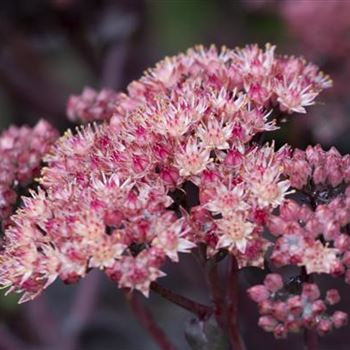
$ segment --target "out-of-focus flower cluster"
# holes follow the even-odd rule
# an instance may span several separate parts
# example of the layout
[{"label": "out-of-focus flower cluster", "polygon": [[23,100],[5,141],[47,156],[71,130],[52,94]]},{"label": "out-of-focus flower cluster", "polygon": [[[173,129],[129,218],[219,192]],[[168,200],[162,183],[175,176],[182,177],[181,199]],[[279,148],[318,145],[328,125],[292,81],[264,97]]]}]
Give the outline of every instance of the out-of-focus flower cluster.
[{"label": "out-of-focus flower cluster", "polygon": [[302,51],[311,59],[317,59],[327,70],[337,82],[331,95],[327,99],[326,107],[316,111],[310,120],[309,128],[317,140],[329,144],[333,142],[340,136],[346,135],[350,127],[348,119],[348,98],[350,91],[347,77],[350,75],[350,63],[348,58],[350,47],[349,33],[350,31],[350,2],[341,0],[323,1],[303,0],[297,1],[289,0],[279,1],[276,6],[290,33],[296,40]]},{"label": "out-of-focus flower cluster", "polygon": [[284,285],[282,277],[278,274],[269,274],[265,277],[264,284],[254,286],[248,289],[248,293],[251,299],[255,301],[258,305],[260,313],[259,324],[266,332],[272,332],[278,338],[285,338],[289,332],[297,332],[303,329],[311,329],[315,330],[321,335],[327,334],[334,328],[339,328],[343,326],[347,323],[347,314],[341,311],[336,311],[331,314],[326,309],[340,302],[340,297],[337,290],[333,289],[327,291],[326,295],[324,300],[320,298],[321,294],[317,284],[302,282],[297,291],[293,290],[288,284]]},{"label": "out-of-focus flower cluster", "polygon": [[283,203],[289,191],[290,182],[284,173],[284,165],[291,152],[287,145],[275,152],[273,144],[260,145],[257,141],[260,133],[278,129],[274,115],[296,112],[304,113],[322,89],[329,87],[332,82],[315,67],[299,58],[275,55],[275,47],[267,45],[264,51],[253,45],[234,50],[199,47],[160,62],[140,79],[129,85],[127,94],[86,91],[79,97],[74,97],[68,105],[68,114],[74,119],[88,122],[92,118],[103,122],[78,128],[74,134],[70,130],[58,140],[45,159],[47,165],[43,170],[38,191],[32,193],[32,198],[23,198],[24,206],[12,218],[13,224],[6,232],[6,248],[1,257],[0,284],[23,294],[21,302],[33,298],[58,277],[67,282],[72,282],[82,277],[92,268],[101,268],[122,287],[139,290],[147,296],[151,282],[165,274],[160,270],[165,258],[178,261],[178,252],[187,252],[201,242],[207,244],[207,255],[212,256],[223,249],[235,255],[241,267],[249,265],[263,266],[265,252],[272,243],[263,236],[264,227],[274,209]]},{"label": "out-of-focus flower cluster", "polygon": [[348,81],[350,73],[350,62],[348,58],[350,46],[349,34],[350,30],[350,1],[338,0],[326,1],[304,0],[242,0],[246,7],[252,11],[274,13],[279,17],[286,30],[290,35],[292,40],[296,45],[296,49],[304,53],[307,57],[321,64],[333,78],[336,82],[331,95],[327,96],[326,105],[314,110],[311,114],[307,125],[309,130],[314,136],[317,141],[327,144],[331,144],[340,137],[346,137],[350,126],[347,113],[349,108],[348,99],[350,91]]},{"label": "out-of-focus flower cluster", "polygon": [[[326,56],[341,57],[348,54],[350,47],[348,36],[350,29],[349,15],[350,13],[350,5],[349,1],[336,0],[324,2],[320,1],[304,0],[300,0],[296,2],[292,0],[284,0],[279,3],[281,13],[288,25],[291,32],[300,40],[303,45],[304,49],[313,54],[321,54]],[[337,25],[334,25],[335,18],[337,21]]]},{"label": "out-of-focus flower cluster", "polygon": [[6,227],[6,219],[10,216],[17,201],[18,193],[27,186],[32,183],[33,179],[40,174],[40,165],[42,158],[48,151],[51,145],[55,142],[59,135],[57,131],[49,124],[45,121],[41,120],[32,128],[24,126],[19,128],[12,126],[0,135],[0,223]]}]

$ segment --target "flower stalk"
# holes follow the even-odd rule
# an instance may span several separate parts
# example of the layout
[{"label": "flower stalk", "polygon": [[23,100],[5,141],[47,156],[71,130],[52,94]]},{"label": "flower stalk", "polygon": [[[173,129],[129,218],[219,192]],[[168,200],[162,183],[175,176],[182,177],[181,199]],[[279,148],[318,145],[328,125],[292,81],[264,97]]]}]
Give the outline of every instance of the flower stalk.
[{"label": "flower stalk", "polygon": [[239,324],[238,304],[239,298],[239,288],[238,271],[239,273],[238,264],[236,259],[232,254],[231,258],[229,276],[229,280],[227,295],[228,299],[227,318],[229,339],[232,349],[239,350],[246,350],[246,346],[240,333]]},{"label": "flower stalk", "polygon": [[161,296],[172,303],[179,306],[188,311],[196,315],[200,320],[204,320],[209,318],[213,312],[213,309],[209,306],[199,303],[193,300],[178,294],[167,288],[158,284],[158,283],[152,281],[150,289],[154,292]]},{"label": "flower stalk", "polygon": [[152,337],[161,350],[176,350],[176,348],[169,340],[166,335],[163,331],[156,323],[151,314],[140,302],[134,292],[126,291],[125,296],[130,308],[138,319],[141,324],[144,328]]}]

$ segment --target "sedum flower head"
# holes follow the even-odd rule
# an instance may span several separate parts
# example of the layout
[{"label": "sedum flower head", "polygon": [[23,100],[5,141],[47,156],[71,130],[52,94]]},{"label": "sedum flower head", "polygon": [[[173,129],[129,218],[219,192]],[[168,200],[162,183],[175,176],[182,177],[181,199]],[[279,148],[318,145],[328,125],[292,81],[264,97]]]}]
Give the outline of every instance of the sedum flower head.
[{"label": "sedum flower head", "polygon": [[[240,266],[263,266],[264,255],[271,244],[263,234],[264,228],[275,208],[284,203],[292,179],[287,179],[286,160],[291,155],[288,146],[275,151],[274,144],[258,145],[256,134],[277,129],[277,123],[273,116],[281,111],[302,112],[330,82],[317,68],[301,59],[276,55],[274,46],[268,45],[263,49],[253,45],[236,50],[197,47],[177,56],[166,58],[129,85],[126,93],[85,89],[81,96],[72,96],[68,104],[68,114],[71,120],[86,122],[94,120],[100,122],[79,127],[74,132],[69,130],[55,143],[44,159],[46,163],[39,180],[40,188],[29,197],[23,198],[23,205],[12,218],[12,224],[5,233],[5,250],[1,253],[0,284],[23,294],[21,301],[31,300],[58,277],[67,283],[76,281],[93,268],[101,269],[122,288],[137,289],[147,296],[151,282],[164,275],[161,268],[167,258],[176,262],[181,252],[186,253],[201,243],[206,243],[208,257],[224,249],[236,256]],[[293,96],[292,101],[286,100],[286,96]]]}]

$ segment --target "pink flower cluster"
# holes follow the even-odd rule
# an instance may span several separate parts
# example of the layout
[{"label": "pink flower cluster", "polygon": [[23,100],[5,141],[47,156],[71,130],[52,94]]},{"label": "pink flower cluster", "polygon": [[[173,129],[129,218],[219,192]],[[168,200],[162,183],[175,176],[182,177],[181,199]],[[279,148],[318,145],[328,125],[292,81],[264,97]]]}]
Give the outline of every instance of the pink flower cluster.
[{"label": "pink flower cluster", "polygon": [[302,283],[300,287],[300,292],[290,291],[288,285],[284,285],[282,278],[279,274],[269,274],[265,277],[264,284],[260,285],[256,285],[248,289],[248,293],[251,299],[257,303],[261,315],[258,323],[265,331],[273,333],[276,338],[285,338],[289,332],[297,332],[304,328],[316,330],[321,335],[327,334],[334,328],[339,328],[343,326],[347,323],[347,314],[341,311],[335,311],[332,315],[327,312],[327,308],[336,304],[341,300],[337,290],[333,289],[327,291],[324,301],[320,297],[320,291],[317,285],[312,283]]},{"label": "pink flower cluster", "polygon": [[314,147],[309,146],[305,151],[296,149],[290,159],[286,159],[284,163],[285,172],[291,182],[292,186],[300,190],[306,187],[306,191],[315,190],[319,201],[327,202],[329,198],[321,198],[334,188],[334,190],[342,184],[347,185],[350,181],[350,155],[341,156],[341,154],[333,147],[327,152],[322,149],[320,145],[318,145]]},{"label": "pink flower cluster", "polygon": [[34,128],[24,127],[19,128],[12,126],[0,135],[0,157],[1,161],[0,170],[0,222],[5,223],[4,220],[8,218],[12,212],[17,200],[17,193],[22,189],[31,184],[34,178],[40,174],[40,165],[42,158],[48,151],[50,147],[59,136],[57,131],[49,124],[41,119]]},{"label": "pink flower cluster", "polygon": [[68,101],[67,108],[67,115],[70,120],[75,122],[79,121],[88,122],[100,120],[104,120],[109,119],[112,115],[118,103],[118,94],[112,90],[108,89],[104,89],[98,92],[91,88],[87,87],[83,91],[81,95],[77,96],[71,96]]},{"label": "pink flower cluster", "polygon": [[39,189],[29,198],[23,198],[24,206],[12,218],[13,224],[6,232],[6,246],[1,255],[0,284],[23,294],[21,301],[31,300],[58,277],[67,282],[73,282],[82,277],[92,268],[102,269],[123,288],[136,289],[148,296],[150,283],[165,274],[160,270],[165,258],[177,262],[179,252],[188,252],[199,243],[206,243],[208,257],[223,249],[236,256],[241,267],[248,265],[263,266],[265,252],[271,243],[263,236],[264,226],[274,209],[283,203],[289,191],[290,183],[283,173],[285,159],[290,153],[288,146],[275,151],[273,144],[258,145],[255,135],[277,129],[273,115],[281,112],[304,112],[321,90],[330,86],[330,80],[318,71],[317,67],[298,58],[276,55],[274,46],[269,45],[263,50],[254,45],[234,50],[199,47],[160,62],[137,81],[129,85],[127,94],[84,92],[82,96],[73,98],[69,105],[70,117],[84,121],[94,119],[105,122],[77,128],[76,133],[68,131],[59,139],[45,158],[47,165],[42,171]]},{"label": "pink flower cluster", "polygon": [[[324,76],[315,65],[306,62],[301,58],[275,55],[275,46],[267,44],[266,49],[262,50],[255,45],[248,46],[242,49],[230,50],[224,47],[220,52],[213,46],[207,49],[201,46],[188,50],[187,54],[182,54],[172,57],[167,57],[150,70],[140,79],[131,83],[127,89],[127,94],[104,90],[98,93],[92,89],[86,87],[80,96],[74,96],[70,98],[67,111],[69,117],[73,120],[89,121],[96,120],[109,120],[113,115],[123,117],[129,113],[134,113],[146,104],[148,110],[151,106],[156,110],[168,109],[164,119],[158,123],[160,128],[174,127],[174,133],[185,133],[187,129],[199,120],[202,113],[211,105],[217,108],[224,108],[223,112],[231,115],[239,110],[241,102],[245,106],[251,116],[243,116],[244,128],[256,128],[250,132],[263,131],[265,114],[275,107],[288,113],[296,112],[305,114],[305,107],[313,104],[316,97],[321,90],[331,87],[332,83],[328,76]],[[193,110],[196,114],[191,116],[187,113],[175,124],[176,115],[179,107],[189,110]],[[235,91],[244,93],[241,99],[236,98]]]},{"label": "pink flower cluster", "polygon": [[276,266],[291,264],[305,266],[308,273],[326,273],[338,276],[345,274],[345,280],[350,284],[350,273],[348,269],[350,260],[350,239],[348,229],[350,221],[350,189],[349,185],[350,179],[350,155],[342,156],[333,148],[326,152],[319,146],[314,147],[308,147],[306,151],[295,150],[293,154],[284,164],[285,173],[289,178],[293,187],[300,189],[305,198],[307,204],[301,205],[291,199],[285,201],[279,208],[279,215],[269,217],[268,227],[270,232],[278,238],[274,245],[271,259]]}]

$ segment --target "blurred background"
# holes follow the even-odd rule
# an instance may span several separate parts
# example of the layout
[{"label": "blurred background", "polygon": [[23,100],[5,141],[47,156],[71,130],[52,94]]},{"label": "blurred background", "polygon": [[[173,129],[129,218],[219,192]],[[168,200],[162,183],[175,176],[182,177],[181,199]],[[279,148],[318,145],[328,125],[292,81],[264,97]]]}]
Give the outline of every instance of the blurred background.
[{"label": "blurred background", "polygon": [[[152,66],[161,58],[178,53],[196,44],[225,46],[232,48],[250,43],[263,45],[267,42],[277,44],[277,53],[301,55],[317,64],[334,79],[334,87],[321,95],[316,105],[310,108],[307,116],[294,116],[276,137],[296,147],[319,143],[326,147],[334,145],[343,153],[350,152],[349,130],[350,86],[350,0],[120,0],[1,0],[0,6],[0,131],[15,123],[33,125],[42,117],[62,131],[71,126],[65,115],[66,101],[71,94],[79,94],[86,85],[95,88],[109,87],[118,90],[124,90],[129,82],[138,78],[147,67]],[[63,286],[58,282],[34,302],[19,306],[15,296],[0,297],[0,350],[46,349],[59,350],[152,350],[157,348],[129,311],[120,291],[100,273],[92,272],[85,280],[74,286]],[[287,350],[303,349],[301,336],[294,336],[285,341],[275,341],[270,334],[265,333],[256,326],[258,316],[254,305],[243,294],[247,286],[262,280],[263,273],[246,271],[241,273],[242,297],[240,304],[242,315],[242,330],[249,349],[260,349],[263,341],[266,349]],[[180,265],[165,267],[169,277],[160,282],[203,302],[208,302],[203,271],[193,258],[185,255]],[[188,350],[183,332],[184,324],[190,320],[191,315],[175,306],[171,306],[156,296],[152,296],[150,302],[156,318],[179,349]],[[350,329],[346,327],[322,339],[321,349],[350,349]],[[341,282],[321,277],[320,284],[336,286],[343,290],[341,308],[350,309],[350,295]]]}]

